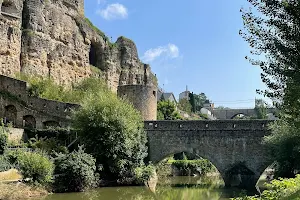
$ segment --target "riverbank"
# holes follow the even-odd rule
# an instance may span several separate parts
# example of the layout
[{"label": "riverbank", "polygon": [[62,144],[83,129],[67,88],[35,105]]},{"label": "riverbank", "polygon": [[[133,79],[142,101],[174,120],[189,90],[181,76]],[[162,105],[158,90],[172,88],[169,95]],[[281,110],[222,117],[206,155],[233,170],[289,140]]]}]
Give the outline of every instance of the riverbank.
[{"label": "riverbank", "polygon": [[267,189],[263,191],[263,192],[259,197],[258,195],[254,196],[243,196],[231,199],[234,200],[275,200],[279,199],[290,200],[299,200],[300,198],[300,175],[297,175],[296,178],[285,179],[281,178],[278,180],[272,180],[270,184],[266,184]]},{"label": "riverbank", "polygon": [[31,186],[27,185],[23,183],[18,182],[16,183],[0,183],[0,199],[3,200],[24,200],[31,199],[35,198],[35,199],[47,196],[49,193],[43,188]]}]

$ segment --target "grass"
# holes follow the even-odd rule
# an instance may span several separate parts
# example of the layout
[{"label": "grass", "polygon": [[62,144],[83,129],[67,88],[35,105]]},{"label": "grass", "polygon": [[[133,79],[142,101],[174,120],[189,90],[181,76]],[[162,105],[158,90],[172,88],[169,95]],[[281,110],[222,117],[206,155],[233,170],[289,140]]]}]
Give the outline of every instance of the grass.
[{"label": "grass", "polygon": [[0,199],[3,200],[24,200],[32,198],[36,198],[44,196],[46,196],[48,193],[45,189],[36,187],[29,186],[22,183],[12,184],[13,183],[9,184],[0,183]]},{"label": "grass", "polygon": [[10,170],[4,172],[0,172],[0,181],[14,181],[22,179],[22,177],[18,171],[19,170],[14,169],[10,169]]},{"label": "grass", "polygon": [[103,32],[94,25],[89,19],[85,17],[84,19],[89,26],[96,32],[104,39],[106,40],[110,48],[114,48],[117,47],[117,44],[110,41],[109,37],[106,36],[104,32]]}]

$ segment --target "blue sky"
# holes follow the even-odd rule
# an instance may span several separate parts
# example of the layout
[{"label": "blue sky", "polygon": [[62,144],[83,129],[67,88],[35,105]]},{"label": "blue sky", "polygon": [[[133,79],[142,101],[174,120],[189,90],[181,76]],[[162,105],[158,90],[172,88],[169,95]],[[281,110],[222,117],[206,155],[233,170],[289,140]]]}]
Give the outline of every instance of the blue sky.
[{"label": "blue sky", "polygon": [[185,90],[186,86],[195,93],[204,92],[215,105],[222,105],[235,108],[240,107],[254,107],[254,98],[261,98],[255,91],[265,87],[260,78],[260,69],[249,64],[245,58],[249,53],[248,44],[237,34],[242,27],[241,15],[239,11],[241,7],[248,7],[247,0],[213,0],[209,1],[197,0],[180,1],[168,0],[153,0],[149,1],[141,0],[85,0],[85,15],[100,29],[115,41],[118,37],[122,35],[131,39],[136,43],[140,59],[145,62],[150,64],[153,72],[157,75],[160,85],[167,92],[173,92],[177,98],[179,93]]}]

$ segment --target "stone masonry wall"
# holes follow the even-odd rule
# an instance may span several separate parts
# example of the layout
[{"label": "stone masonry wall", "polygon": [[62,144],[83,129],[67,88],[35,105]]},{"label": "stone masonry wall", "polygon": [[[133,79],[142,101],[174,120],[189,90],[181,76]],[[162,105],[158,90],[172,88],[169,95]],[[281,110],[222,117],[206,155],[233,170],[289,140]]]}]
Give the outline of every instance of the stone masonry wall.
[{"label": "stone masonry wall", "polygon": [[[35,128],[44,128],[46,122],[55,122],[61,127],[67,127],[70,125],[70,121],[71,110],[79,107],[79,105],[59,102],[57,101],[48,100],[36,97],[32,97],[28,96],[26,82],[20,81],[15,79],[0,75],[0,91],[1,95],[0,100],[0,118],[4,119],[5,118],[11,117],[15,118],[13,122],[14,127],[18,127],[20,128],[24,126],[24,117],[28,116],[33,117],[36,123]],[[12,108],[16,111],[10,110],[7,108]]]},{"label": "stone masonry wall", "polygon": [[157,96],[156,98],[157,93],[157,89],[155,86],[139,85],[124,85],[118,87],[118,92],[117,92],[119,97],[124,98],[128,100],[133,103],[134,107],[141,112],[141,114],[144,120],[156,120],[157,118]]}]

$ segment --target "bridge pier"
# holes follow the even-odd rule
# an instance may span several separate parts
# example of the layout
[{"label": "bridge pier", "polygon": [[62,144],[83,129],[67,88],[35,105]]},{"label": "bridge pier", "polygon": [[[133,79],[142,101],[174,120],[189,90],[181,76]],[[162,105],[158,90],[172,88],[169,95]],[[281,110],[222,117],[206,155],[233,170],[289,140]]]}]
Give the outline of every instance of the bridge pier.
[{"label": "bridge pier", "polygon": [[232,175],[223,177],[224,183],[225,183],[225,187],[235,187],[243,189],[255,189],[255,187],[259,178],[260,178],[260,175],[248,175],[234,174],[236,175]]}]

